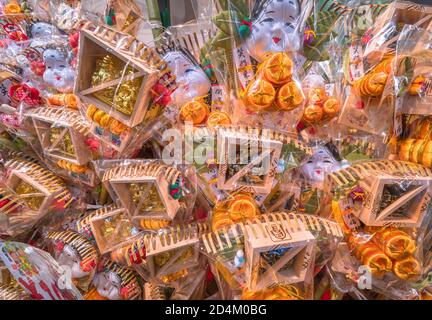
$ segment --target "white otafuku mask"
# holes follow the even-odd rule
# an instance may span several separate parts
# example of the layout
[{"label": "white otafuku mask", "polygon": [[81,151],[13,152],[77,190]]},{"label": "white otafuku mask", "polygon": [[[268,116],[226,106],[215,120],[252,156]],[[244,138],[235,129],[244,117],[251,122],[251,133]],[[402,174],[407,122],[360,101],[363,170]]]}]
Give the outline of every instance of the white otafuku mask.
[{"label": "white otafuku mask", "polygon": [[246,46],[251,56],[258,61],[262,61],[264,55],[268,52],[279,52],[296,51],[300,49],[301,41],[302,38],[297,27],[297,22],[300,12],[300,8],[298,0],[271,0],[263,6],[261,11],[252,23],[252,29],[250,34],[246,41]]},{"label": "white otafuku mask", "polygon": [[72,92],[74,83],[74,78],[75,74],[73,70],[67,61],[66,57],[59,51],[55,49],[46,49],[43,54],[43,59],[46,67],[45,71],[43,75],[43,79],[46,83],[59,91],[63,93],[68,93]]},{"label": "white otafuku mask", "polygon": [[188,57],[187,57],[182,53],[178,51],[173,51],[166,54],[164,58],[172,72],[176,77],[177,88],[171,95],[174,104],[179,107],[183,106],[187,102],[193,100],[194,98],[207,95],[211,87],[211,83],[210,81],[202,69],[198,66],[193,64]]},{"label": "white otafuku mask", "polygon": [[302,171],[306,179],[313,183],[323,182],[326,174],[331,173],[342,168],[341,163],[334,158],[326,148],[322,147],[316,149],[312,155],[308,160],[302,167]]},{"label": "white otafuku mask", "polygon": [[104,271],[96,274],[93,283],[95,286],[97,291],[101,296],[106,298],[110,300],[122,300],[123,298],[121,295],[121,281],[119,277],[115,273],[111,271]]},{"label": "white otafuku mask", "polygon": [[79,279],[83,277],[87,276],[91,273],[90,272],[86,272],[82,270],[80,264],[81,260],[76,251],[72,246],[66,244],[63,249],[58,256],[57,261],[61,266],[67,266],[69,267],[71,271],[71,275],[73,279]]},{"label": "white otafuku mask", "polygon": [[35,22],[31,27],[31,37],[34,38],[38,38],[42,37],[51,36],[59,33],[57,28],[53,25],[45,22]]}]

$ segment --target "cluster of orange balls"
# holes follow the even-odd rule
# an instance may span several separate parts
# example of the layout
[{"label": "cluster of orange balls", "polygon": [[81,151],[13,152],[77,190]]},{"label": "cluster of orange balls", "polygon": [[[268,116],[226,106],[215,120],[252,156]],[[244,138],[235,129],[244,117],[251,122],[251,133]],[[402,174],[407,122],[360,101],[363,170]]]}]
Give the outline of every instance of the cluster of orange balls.
[{"label": "cluster of orange balls", "polygon": [[94,105],[92,105],[92,104],[88,106],[86,113],[87,117],[104,128],[115,134],[119,135],[128,129],[128,127],[120,122],[113,118],[103,111],[99,109]]},{"label": "cluster of orange balls", "polygon": [[83,165],[77,165],[69,162],[65,160],[59,160],[57,163],[57,164],[60,168],[65,169],[72,172],[77,173],[85,173],[87,170],[87,166]]},{"label": "cluster of orange balls", "polygon": [[245,91],[245,101],[246,107],[252,111],[258,112],[266,110],[279,109],[289,111],[298,107],[304,102],[304,95],[299,85],[293,80],[293,62],[287,53],[279,52],[277,53],[270,53],[259,66],[257,72],[257,76],[254,81],[250,82]]},{"label": "cluster of orange balls", "polygon": [[348,242],[356,257],[365,265],[370,269],[373,275],[381,276],[388,272],[392,272],[398,277],[404,280],[413,280],[417,279],[421,272],[421,267],[420,263],[413,255],[416,249],[416,242],[411,236],[402,230],[390,228],[385,228],[372,235],[367,232],[366,237],[368,238],[372,237],[372,241],[363,241],[355,234],[350,235]]},{"label": "cluster of orange balls", "polygon": [[327,95],[325,88],[311,88],[308,93],[307,106],[305,107],[302,119],[304,121],[311,124],[315,124],[324,121],[329,120],[337,115],[339,111],[340,107],[338,100],[334,97]]}]

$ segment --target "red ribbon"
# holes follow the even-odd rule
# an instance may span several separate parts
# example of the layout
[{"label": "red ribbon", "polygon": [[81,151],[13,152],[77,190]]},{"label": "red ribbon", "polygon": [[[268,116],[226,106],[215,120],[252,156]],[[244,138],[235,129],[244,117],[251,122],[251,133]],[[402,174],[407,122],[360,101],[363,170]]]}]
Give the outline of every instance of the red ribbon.
[{"label": "red ribbon", "polygon": [[25,84],[21,85],[19,84],[17,85],[11,86],[9,89],[9,95],[11,98],[20,102],[24,101],[24,102],[28,104],[28,105],[35,106],[41,103],[41,99],[39,91],[35,88],[29,86],[29,85]]},{"label": "red ribbon", "polygon": [[242,20],[241,25],[247,25],[251,30],[252,26],[252,22],[246,20]]}]

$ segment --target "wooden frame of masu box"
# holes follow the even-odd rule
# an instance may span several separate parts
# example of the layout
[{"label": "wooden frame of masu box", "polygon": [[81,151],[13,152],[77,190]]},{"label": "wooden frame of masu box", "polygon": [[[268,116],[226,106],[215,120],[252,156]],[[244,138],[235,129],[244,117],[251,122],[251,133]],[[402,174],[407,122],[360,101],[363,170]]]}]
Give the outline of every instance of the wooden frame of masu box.
[{"label": "wooden frame of masu box", "polygon": [[[173,220],[182,207],[179,199],[174,199],[169,193],[169,185],[174,183],[180,178],[181,174],[176,168],[165,165],[153,163],[137,163],[126,166],[122,166],[111,169],[104,174],[103,178],[103,182],[107,182],[117,197],[122,207],[126,209],[132,222],[137,222],[139,225],[139,220],[144,219],[162,219]],[[149,193],[154,186],[160,200],[163,204],[165,210],[159,211],[141,211],[140,209],[146,200]],[[129,188],[131,184],[143,184],[147,186],[145,191],[141,194],[139,202],[136,206],[134,202]]]},{"label": "wooden frame of masu box", "polygon": [[[265,194],[270,192],[273,185],[274,177],[276,173],[276,168],[282,149],[283,143],[280,141],[262,138],[246,132],[227,129],[219,129],[217,137],[218,153],[218,188],[222,190],[234,190],[240,188],[253,193]],[[261,166],[264,178],[262,182],[252,183],[247,183],[241,182],[241,179],[257,166]],[[242,162],[242,158],[237,158],[242,150],[247,150],[249,144],[257,145],[257,157],[254,159],[244,164],[236,162],[238,161]],[[240,165],[241,169],[231,176],[227,176],[230,165]],[[268,163],[268,169],[262,164]],[[237,159],[231,159],[233,154]]]},{"label": "wooden frame of masu box", "polygon": [[[200,233],[193,229],[190,224],[179,229],[172,229],[166,233],[162,234],[155,234],[145,235],[144,242],[146,250],[146,261],[148,270],[151,276],[159,278],[173,274],[177,272],[197,266],[199,263],[200,244],[199,237]],[[175,251],[167,258],[163,257],[172,251]],[[159,262],[162,260],[166,260],[164,264],[160,265]]]},{"label": "wooden frame of masu box", "polygon": [[[366,197],[361,210],[354,210],[354,212],[362,222],[368,226],[383,226],[391,223],[403,227],[419,227],[427,211],[432,193],[432,177],[422,177],[418,176],[406,177],[397,177],[385,174],[378,174],[369,176],[359,182],[359,186],[364,190]],[[392,189],[406,190],[399,198],[385,207],[381,208],[381,203],[384,201],[385,193]]]},{"label": "wooden frame of masu box", "polygon": [[[85,104],[93,104],[106,113],[117,120],[130,127],[133,127],[141,123],[145,118],[151,98],[151,89],[156,83],[161,75],[159,69],[166,67],[154,50],[148,47],[131,36],[117,31],[105,26],[94,26],[89,23],[84,26],[80,33],[80,41],[77,70],[77,79],[74,91]],[[99,91],[138,78],[142,78],[140,89],[131,115],[128,115],[117,110],[114,105],[110,105],[93,95]],[[132,67],[135,73],[93,87],[91,83],[92,79],[92,75],[96,67],[96,60],[108,54],[111,55],[124,63],[124,67]]]},{"label": "wooden frame of masu box", "polygon": [[98,124],[92,121],[90,126],[90,130],[93,135],[117,151],[121,152],[128,146],[132,139],[132,138],[136,136],[136,133],[133,128],[128,128],[120,134],[116,134],[107,129],[102,127]]},{"label": "wooden frame of masu box", "polygon": [[[22,204],[32,210],[31,217],[37,218],[47,213],[55,201],[61,203],[64,209],[73,201],[73,197],[67,189],[62,180],[36,163],[33,159],[23,159],[14,157],[4,163],[4,165],[8,172],[7,179],[5,183],[5,188],[0,189],[0,200],[4,198],[10,201],[0,209],[1,212],[6,214],[11,213]],[[31,209],[22,199],[25,197],[43,197],[37,209]],[[17,194],[16,190],[21,181],[36,190],[36,192],[23,194]]]},{"label": "wooden frame of masu box", "polygon": [[18,170],[12,170],[6,184],[9,188],[15,192],[16,188],[20,183],[22,181],[40,192],[32,194],[26,194],[26,196],[32,196],[43,197],[43,200],[37,211],[36,209],[37,214],[41,214],[47,210],[53,202],[54,194],[47,189],[43,184],[39,183],[34,179],[30,176],[25,173]]},{"label": "wooden frame of masu box", "polygon": [[[26,114],[31,117],[38,139],[44,153],[51,158],[59,160],[65,160],[77,165],[84,165],[92,160],[91,153],[85,142],[85,138],[89,128],[84,124],[84,120],[79,112],[70,109],[56,108],[38,108]],[[69,154],[56,149],[59,143],[61,143],[67,133],[70,137],[73,150],[73,154]],[[59,137],[52,144],[50,141],[50,132],[54,127],[62,130]]]},{"label": "wooden frame of masu box", "polygon": [[[263,222],[259,221],[245,225],[245,243],[246,265],[246,279],[247,285],[250,290],[261,290],[275,283],[280,283],[291,284],[305,281],[308,271],[312,267],[315,251],[315,237],[305,227],[301,221],[297,221],[295,225],[290,225],[288,221],[280,220],[278,221],[269,221]],[[266,260],[265,255],[275,253],[279,250],[279,258],[272,264]]]},{"label": "wooden frame of masu box", "polygon": [[[112,209],[105,213],[101,215],[97,215],[90,219],[89,223],[97,245],[99,250],[102,255],[106,253],[122,247],[128,242],[132,240],[138,233],[134,234],[130,233],[128,237],[117,243],[110,243],[110,241],[107,237],[103,235],[101,228],[105,223],[108,219],[112,219],[116,217],[120,217],[122,223],[127,224],[130,229],[137,228],[131,224],[126,215],[126,210],[123,208],[119,208],[113,207]],[[114,228],[118,228],[118,226],[114,226]],[[117,232],[121,232],[118,229]]]}]

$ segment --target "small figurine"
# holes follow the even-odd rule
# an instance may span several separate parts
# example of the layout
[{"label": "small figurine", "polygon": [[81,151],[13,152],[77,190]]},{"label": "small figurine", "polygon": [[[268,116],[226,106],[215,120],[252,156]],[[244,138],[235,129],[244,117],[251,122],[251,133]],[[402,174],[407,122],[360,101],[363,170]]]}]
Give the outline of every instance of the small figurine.
[{"label": "small figurine", "polygon": [[63,93],[71,93],[73,89],[75,73],[74,71],[67,61],[67,57],[66,53],[55,48],[50,48],[45,50],[43,54],[43,60],[45,64],[46,69],[43,75],[43,79],[47,84],[51,86],[55,89]]}]

